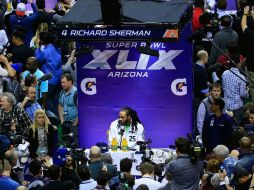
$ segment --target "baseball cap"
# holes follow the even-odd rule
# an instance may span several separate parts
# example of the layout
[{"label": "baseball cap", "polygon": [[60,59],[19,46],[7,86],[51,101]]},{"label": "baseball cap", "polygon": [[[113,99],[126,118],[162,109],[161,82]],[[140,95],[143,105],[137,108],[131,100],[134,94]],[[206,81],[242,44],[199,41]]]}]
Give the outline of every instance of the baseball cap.
[{"label": "baseball cap", "polygon": [[101,153],[105,153],[108,152],[108,147],[106,143],[104,142],[99,142],[95,144],[97,145],[95,146],[97,146],[101,149]]},{"label": "baseball cap", "polygon": [[16,10],[16,14],[19,16],[24,16],[25,15],[26,7],[24,3],[18,3]]}]

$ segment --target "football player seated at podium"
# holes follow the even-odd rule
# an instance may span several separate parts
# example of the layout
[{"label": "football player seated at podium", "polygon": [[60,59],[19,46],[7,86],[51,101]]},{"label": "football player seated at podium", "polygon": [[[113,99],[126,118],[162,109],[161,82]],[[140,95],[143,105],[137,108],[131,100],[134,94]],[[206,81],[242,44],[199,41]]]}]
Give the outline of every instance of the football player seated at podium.
[{"label": "football player seated at podium", "polygon": [[123,107],[119,113],[119,119],[116,120],[111,123],[108,135],[108,145],[111,147],[113,139],[117,141],[117,145],[120,149],[123,144],[122,143],[123,141],[127,141],[128,147],[134,149],[138,149],[137,141],[145,141],[144,134],[144,128],[140,120],[139,119],[136,111],[129,107]]}]

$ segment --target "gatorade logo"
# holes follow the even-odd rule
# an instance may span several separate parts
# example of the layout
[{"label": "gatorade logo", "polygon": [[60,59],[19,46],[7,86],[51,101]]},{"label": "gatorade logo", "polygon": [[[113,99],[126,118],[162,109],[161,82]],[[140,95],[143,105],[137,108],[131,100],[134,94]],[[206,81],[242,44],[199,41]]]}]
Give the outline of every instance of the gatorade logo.
[{"label": "gatorade logo", "polygon": [[95,95],[97,93],[96,84],[96,78],[86,78],[82,80],[81,83],[81,89],[85,94],[90,95]]},{"label": "gatorade logo", "polygon": [[183,96],[187,94],[187,82],[186,78],[182,78],[184,79],[176,79],[172,82],[171,87],[172,92],[176,95],[179,96]]}]

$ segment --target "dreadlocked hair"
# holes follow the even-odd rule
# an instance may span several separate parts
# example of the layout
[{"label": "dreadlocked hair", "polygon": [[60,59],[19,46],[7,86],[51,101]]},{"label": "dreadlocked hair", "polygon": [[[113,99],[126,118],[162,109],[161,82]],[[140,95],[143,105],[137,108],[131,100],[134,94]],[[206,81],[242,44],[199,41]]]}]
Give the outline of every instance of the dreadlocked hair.
[{"label": "dreadlocked hair", "polygon": [[129,115],[132,119],[131,128],[132,132],[135,131],[137,131],[137,125],[138,123],[142,124],[142,123],[139,118],[136,111],[129,107],[123,107],[121,110],[121,112],[125,112],[128,118]]}]

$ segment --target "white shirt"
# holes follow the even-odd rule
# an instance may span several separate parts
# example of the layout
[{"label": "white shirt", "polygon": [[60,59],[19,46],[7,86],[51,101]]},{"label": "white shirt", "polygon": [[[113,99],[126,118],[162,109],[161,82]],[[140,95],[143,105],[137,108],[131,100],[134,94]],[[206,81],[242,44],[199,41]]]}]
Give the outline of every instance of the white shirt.
[{"label": "white shirt", "polygon": [[163,184],[162,184],[157,181],[156,181],[149,176],[150,177],[146,176],[143,176],[142,178],[135,180],[135,184],[133,188],[135,190],[136,190],[139,185],[144,184],[148,186],[149,190],[157,190],[162,187],[163,187]]},{"label": "white shirt", "polygon": [[1,29],[3,30],[0,30],[0,50],[2,50],[3,49],[6,44],[7,46],[8,40],[5,30]]},{"label": "white shirt", "polygon": [[[142,124],[138,123],[137,126],[137,131],[132,131],[132,126],[129,127],[128,131],[124,131],[124,133],[122,137],[122,139],[125,137],[128,143],[128,147],[132,148],[136,148],[137,144],[135,144],[139,141],[145,141],[144,134],[144,128]],[[121,137],[120,132],[120,126],[118,126],[118,120],[116,120],[112,122],[110,126],[109,133],[108,141],[108,145],[111,146],[111,141],[112,143],[113,138],[117,138],[116,139],[118,143],[118,146],[120,146]]]},{"label": "white shirt", "polygon": [[97,182],[93,179],[89,179],[91,180],[82,181],[79,186],[79,190],[90,190],[94,189],[97,185]]}]

